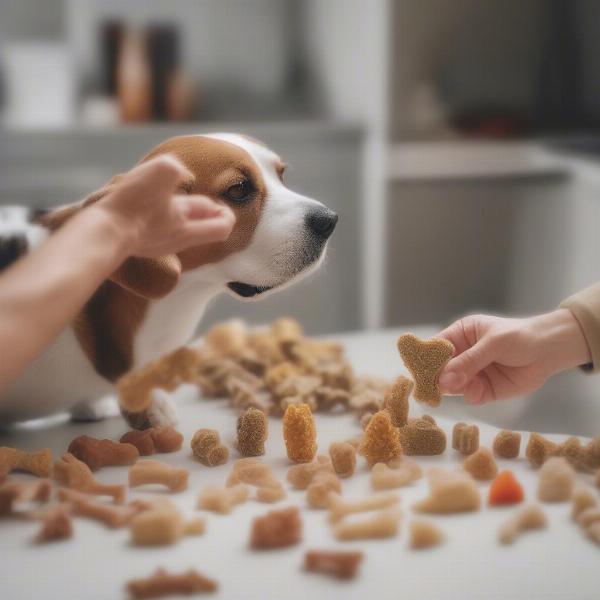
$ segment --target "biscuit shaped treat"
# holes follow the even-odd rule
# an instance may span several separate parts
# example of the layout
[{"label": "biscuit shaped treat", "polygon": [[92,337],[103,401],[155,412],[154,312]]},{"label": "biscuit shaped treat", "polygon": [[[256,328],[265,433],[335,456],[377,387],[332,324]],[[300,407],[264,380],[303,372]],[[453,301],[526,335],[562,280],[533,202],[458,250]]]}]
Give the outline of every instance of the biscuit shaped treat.
[{"label": "biscuit shaped treat", "polygon": [[424,414],[421,418],[409,419],[408,424],[398,430],[401,444],[403,452],[407,455],[413,455],[430,456],[443,454],[446,447],[446,436],[443,430],[439,427],[431,416]]},{"label": "biscuit shaped treat", "polygon": [[43,503],[49,502],[51,492],[51,485],[49,481],[45,479],[39,481],[31,482],[13,481],[9,480],[0,485],[0,516],[9,514],[13,512],[13,503],[18,502],[25,501],[29,502],[33,501]]},{"label": "biscuit shaped treat", "polygon": [[218,587],[217,582],[206,577],[195,570],[190,570],[180,575],[173,574],[169,573],[163,569],[157,569],[152,576],[145,578],[132,580],[127,583],[126,588],[131,598],[137,600],[142,600],[152,598],[157,598],[176,594],[181,595],[190,595],[200,593],[208,593],[215,592]]},{"label": "biscuit shaped treat", "polygon": [[221,444],[219,432],[212,429],[201,429],[196,431],[190,443],[193,454],[203,465],[211,467],[221,465],[227,462],[229,455],[229,450],[225,446]]},{"label": "biscuit shaped treat", "polygon": [[134,445],[138,450],[140,456],[147,456],[156,453],[169,453],[177,451],[181,449],[183,441],[183,435],[172,427],[168,426],[164,427],[156,427],[143,430],[133,430],[126,433],[121,437],[120,442]]},{"label": "biscuit shaped treat", "polygon": [[261,411],[255,408],[248,408],[239,418],[237,423],[238,449],[241,455],[247,457],[264,455],[265,451],[265,442],[268,436],[268,421],[266,415]]},{"label": "biscuit shaped treat", "polygon": [[334,536],[340,541],[356,540],[363,539],[380,539],[396,536],[399,530],[401,517],[401,513],[398,508],[393,507],[381,510],[371,515],[360,520],[345,520],[338,523],[333,527]]},{"label": "biscuit shaped treat", "polygon": [[589,508],[594,508],[598,506],[598,500],[591,490],[586,487],[580,487],[573,492],[572,497],[572,504],[571,515],[572,519],[576,521],[579,515],[585,510]]},{"label": "biscuit shaped treat", "polygon": [[453,430],[452,443],[453,450],[454,449],[466,456],[473,454],[479,447],[479,428],[475,425],[468,425],[463,422],[455,423]]},{"label": "biscuit shaped treat", "polygon": [[369,465],[372,466],[379,462],[386,463],[394,459],[399,458],[402,454],[402,448],[398,429],[393,426],[389,413],[385,409],[374,414],[365,431],[361,445],[359,447],[359,453],[365,457]]},{"label": "biscuit shaped treat", "polygon": [[73,526],[68,505],[58,504],[47,510],[41,512],[37,515],[43,523],[35,538],[36,543],[41,543],[54,541],[71,538],[73,534]]},{"label": "biscuit shaped treat", "polygon": [[305,571],[325,574],[336,578],[345,580],[354,578],[363,559],[363,552],[356,552],[312,550],[305,553],[304,562]]},{"label": "biscuit shaped treat", "polygon": [[114,442],[108,439],[99,439],[84,435],[74,439],[70,444],[67,451],[86,464],[93,472],[102,467],[111,466],[125,466],[133,464],[139,457],[139,453],[136,447],[131,444]]},{"label": "biscuit shaped treat", "polygon": [[244,502],[249,498],[249,491],[247,486],[241,483],[229,487],[209,486],[204,488],[198,502],[198,508],[201,509],[214,512],[221,514],[229,514],[235,506]]},{"label": "biscuit shaped treat", "polygon": [[335,473],[332,463],[329,457],[319,454],[313,462],[294,465],[288,469],[287,476],[288,481],[295,489],[307,489],[311,482],[318,472],[322,471],[326,471],[330,473]]},{"label": "biscuit shaped treat", "polygon": [[521,439],[521,435],[520,433],[507,430],[501,430],[495,437],[493,443],[493,451],[496,456],[507,459],[513,459],[519,457]]},{"label": "biscuit shaped treat", "polygon": [[312,508],[326,508],[328,505],[328,500],[329,494],[333,492],[337,493],[341,493],[341,485],[339,480],[336,475],[326,471],[319,471],[313,478],[307,489],[306,495],[308,506]]},{"label": "biscuit shaped treat", "polygon": [[564,457],[550,457],[542,466],[539,473],[538,484],[538,499],[544,502],[563,502],[570,499],[575,485],[576,478],[576,474],[574,470]]},{"label": "biscuit shaped treat", "polygon": [[402,460],[400,461],[393,461],[387,465],[383,463],[378,463],[374,465],[371,471],[371,484],[374,490],[392,489],[405,486],[422,477],[422,469],[416,462],[409,460]]},{"label": "biscuit shaped treat", "polygon": [[288,458],[292,461],[298,463],[306,463],[312,461],[317,451],[316,436],[316,427],[312,413],[309,406],[305,404],[296,406],[292,405],[287,408],[283,418],[283,432]]},{"label": "biscuit shaped treat", "polygon": [[527,458],[532,466],[539,467],[551,456],[555,454],[559,445],[534,432],[530,434],[525,453]]},{"label": "biscuit shaped treat", "polygon": [[531,505],[520,510],[499,528],[498,535],[498,539],[501,544],[511,544],[524,532],[529,530],[542,529],[547,527],[547,517],[538,505]]},{"label": "biscuit shaped treat", "polygon": [[489,497],[488,501],[491,506],[496,505],[515,504],[523,501],[524,497],[524,492],[522,486],[516,478],[511,470],[506,470],[499,473],[493,481],[489,490]]},{"label": "biscuit shaped treat", "polygon": [[302,538],[302,522],[299,511],[297,507],[290,507],[285,509],[276,511],[271,511],[265,515],[254,519],[252,525],[250,539],[250,547],[254,549],[265,549],[280,548],[298,544]]},{"label": "biscuit shaped treat", "polygon": [[286,494],[282,485],[276,477],[269,466],[262,463],[256,458],[248,457],[236,461],[226,483],[228,487],[234,486],[240,483],[244,483],[257,487],[256,498],[259,502],[271,503],[276,502],[285,498]]},{"label": "biscuit shaped treat", "polygon": [[28,452],[9,447],[0,447],[0,482],[10,473],[14,470],[25,471],[39,477],[47,478],[51,475],[52,469],[52,454],[50,449],[48,448],[35,452]]},{"label": "biscuit shaped treat", "polygon": [[442,339],[421,340],[411,333],[406,333],[399,337],[397,343],[398,350],[405,365],[413,377],[415,384],[413,395],[416,400],[437,407],[441,401],[441,394],[438,384],[439,374],[454,353],[454,347],[449,341]]},{"label": "biscuit shaped treat", "polygon": [[465,459],[463,463],[463,468],[477,480],[491,480],[497,475],[498,469],[496,462],[490,450],[482,447]]},{"label": "biscuit shaped treat", "polygon": [[356,513],[367,512],[386,508],[397,505],[399,501],[399,496],[393,493],[377,494],[362,499],[346,500],[336,493],[331,493],[328,495],[329,517],[329,521],[332,523],[339,521],[348,515]]},{"label": "biscuit shaped treat", "polygon": [[395,427],[401,427],[407,424],[409,409],[409,398],[415,384],[409,379],[402,375],[400,375],[395,382],[384,396],[383,406],[390,414],[392,422]]},{"label": "biscuit shaped treat", "polygon": [[164,486],[173,492],[180,492],[188,488],[189,471],[183,468],[174,467],[170,465],[154,460],[147,459],[139,461],[129,469],[129,483],[130,487],[136,487],[149,484],[159,484]]},{"label": "biscuit shaped treat", "polygon": [[424,549],[433,547],[441,544],[444,540],[444,534],[437,524],[430,521],[415,519],[411,521],[409,528],[410,532],[410,547],[414,549]]},{"label": "biscuit shaped treat", "polygon": [[479,510],[481,503],[480,493],[475,482],[469,474],[458,471],[452,472],[437,468],[431,468],[428,475],[430,490],[430,496],[413,505],[413,509],[417,512],[440,514],[474,511]]},{"label": "biscuit shaped treat", "polygon": [[354,446],[347,442],[333,442],[329,448],[329,452],[334,470],[339,477],[346,478],[353,475],[356,467],[356,450]]}]

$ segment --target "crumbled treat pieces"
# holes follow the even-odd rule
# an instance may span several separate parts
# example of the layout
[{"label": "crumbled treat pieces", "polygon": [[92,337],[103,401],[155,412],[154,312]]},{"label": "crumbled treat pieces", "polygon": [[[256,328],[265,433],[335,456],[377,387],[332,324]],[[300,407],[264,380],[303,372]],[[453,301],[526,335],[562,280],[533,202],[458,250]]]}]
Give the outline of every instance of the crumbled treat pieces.
[{"label": "crumbled treat pieces", "polygon": [[468,425],[462,421],[454,425],[452,439],[452,448],[466,456],[473,454],[479,447],[479,428],[475,425]]},{"label": "crumbled treat pieces", "polygon": [[411,333],[405,333],[398,338],[397,345],[401,358],[414,379],[415,384],[413,395],[416,400],[437,407],[441,401],[441,393],[438,386],[439,374],[454,353],[454,347],[449,341],[442,339],[421,340]]},{"label": "crumbled treat pieces", "polygon": [[312,461],[317,451],[316,436],[316,427],[312,413],[308,405],[302,404],[298,406],[291,405],[287,409],[283,418],[283,433],[288,457],[291,461],[299,463],[306,463]]},{"label": "crumbled treat pieces", "polygon": [[348,405],[350,400],[350,393],[343,389],[323,386],[317,388],[314,393],[314,397],[316,404],[316,410],[323,411],[332,411],[340,407],[345,409]]},{"label": "crumbled treat pieces", "polygon": [[558,448],[558,445],[535,432],[530,434],[525,453],[528,460],[535,467],[540,467],[549,457],[554,455]]},{"label": "crumbled treat pieces", "polygon": [[194,435],[191,441],[191,448],[194,456],[203,464],[210,467],[221,465],[227,462],[229,455],[229,450],[225,446],[221,444],[219,432],[212,429],[199,429]]},{"label": "crumbled treat pieces", "polygon": [[338,523],[333,527],[333,532],[336,538],[341,541],[364,539],[378,539],[396,536],[400,526],[401,513],[397,508],[393,507],[378,511],[371,515],[360,520],[345,520]]},{"label": "crumbled treat pieces", "polygon": [[288,469],[287,476],[288,481],[295,489],[307,489],[311,482],[318,472],[323,471],[331,473],[335,473],[331,460],[328,456],[318,455],[313,462],[294,465]]},{"label": "crumbled treat pieces", "polygon": [[247,411],[240,416],[237,423],[238,449],[241,455],[247,457],[263,455],[265,452],[265,442],[268,436],[268,421],[266,415],[261,411],[255,408],[248,408]]},{"label": "crumbled treat pieces", "polygon": [[348,515],[356,513],[367,512],[387,508],[398,504],[399,500],[399,495],[392,493],[378,494],[355,500],[346,500],[336,493],[328,494],[329,519],[332,524],[339,521]]},{"label": "crumbled treat pieces", "polygon": [[201,509],[222,514],[229,514],[235,506],[244,502],[249,498],[249,490],[247,486],[240,483],[230,487],[208,486],[203,489],[198,502],[198,508]]},{"label": "crumbled treat pieces", "polygon": [[402,427],[407,424],[409,409],[409,397],[415,384],[409,379],[401,375],[390,388],[384,397],[383,404],[383,408],[389,412],[392,423],[395,427]]},{"label": "crumbled treat pieces", "polygon": [[243,483],[256,487],[256,499],[261,502],[270,503],[278,502],[286,497],[285,491],[281,483],[276,477],[269,466],[252,457],[248,457],[236,461],[226,483],[228,487]]},{"label": "crumbled treat pieces", "polygon": [[398,429],[403,453],[409,455],[413,455],[430,456],[443,454],[446,447],[446,436],[443,430],[439,427],[431,416],[424,414],[421,418],[409,419],[408,424]]},{"label": "crumbled treat pieces", "polygon": [[414,549],[424,549],[436,546],[440,544],[444,541],[444,534],[437,524],[430,521],[417,519],[413,519],[409,525],[410,537],[410,547]]},{"label": "crumbled treat pieces", "polygon": [[465,459],[463,463],[463,468],[477,480],[491,480],[497,475],[498,469],[496,462],[491,451],[482,447]]},{"label": "crumbled treat pieces", "polygon": [[288,344],[300,341],[304,338],[304,333],[302,328],[298,321],[292,318],[286,317],[282,317],[272,322],[270,329],[275,339],[281,344]]},{"label": "crumbled treat pieces", "polygon": [[473,511],[479,510],[481,503],[480,493],[474,480],[469,474],[458,471],[452,472],[437,468],[431,468],[428,474],[430,489],[430,496],[416,503],[412,508],[417,512],[440,514]]},{"label": "crumbled treat pieces", "polygon": [[200,593],[210,593],[215,592],[218,588],[217,582],[208,578],[194,570],[190,570],[180,575],[172,574],[167,572],[163,569],[157,569],[152,576],[145,578],[132,580],[127,583],[126,588],[131,598],[137,600],[156,598],[177,594],[184,595],[190,595]]},{"label": "crumbled treat pieces", "polygon": [[247,347],[248,339],[248,333],[246,325],[241,319],[231,319],[212,327],[207,333],[204,340],[208,346],[220,356],[235,358],[243,354]]},{"label": "crumbled treat pieces", "polygon": [[589,508],[594,508],[598,506],[598,501],[594,493],[588,487],[580,487],[575,489],[571,497],[572,503],[571,516],[573,520],[577,520],[577,517],[585,510]]},{"label": "crumbled treat pieces", "polygon": [[365,431],[361,445],[359,447],[359,453],[365,457],[369,465],[372,466],[379,462],[386,463],[401,456],[402,450],[398,429],[393,426],[389,413],[383,410],[373,415]]},{"label": "crumbled treat pieces", "polygon": [[70,453],[66,453],[54,464],[54,478],[60,485],[93,495],[104,495],[112,497],[114,502],[118,504],[124,503],[127,493],[126,485],[108,485],[102,484],[95,480],[91,471],[87,464],[80,460]]},{"label": "crumbled treat pieces", "polygon": [[542,529],[546,528],[548,523],[546,515],[538,505],[530,505],[520,510],[500,527],[498,531],[498,539],[501,544],[513,544],[519,536],[524,532],[529,530]]},{"label": "crumbled treat pieces", "polygon": [[576,474],[574,470],[564,457],[550,457],[542,466],[539,473],[537,494],[540,501],[547,502],[563,502],[570,499],[575,485],[576,478]]},{"label": "crumbled treat pieces", "polygon": [[52,454],[50,449],[45,449],[35,452],[28,452],[9,447],[0,447],[0,481],[14,470],[25,471],[39,477],[46,478],[50,476],[52,471]]},{"label": "crumbled treat pieces", "polygon": [[308,506],[312,508],[326,508],[328,505],[328,500],[329,494],[333,492],[337,493],[341,493],[341,485],[339,480],[335,474],[323,470],[316,473],[307,489],[306,495]]},{"label": "crumbled treat pieces", "polygon": [[363,559],[363,553],[355,551],[334,551],[313,550],[306,551],[304,559],[304,567],[306,571],[325,574],[341,579],[350,579],[354,578]]},{"label": "crumbled treat pieces", "polygon": [[139,453],[136,447],[131,444],[114,442],[108,439],[99,439],[84,435],[74,439],[70,444],[67,451],[86,464],[93,472],[102,467],[111,466],[124,466],[134,464],[139,457]]},{"label": "crumbled treat pieces", "polygon": [[14,481],[10,480],[6,481],[0,485],[0,516],[9,514],[13,512],[13,506],[15,502],[37,502],[44,503],[49,501],[51,493],[51,485],[48,479],[32,482]]},{"label": "crumbled treat pieces", "polygon": [[252,525],[250,540],[250,546],[254,549],[264,549],[279,548],[294,545],[300,542],[302,537],[302,522],[298,507],[290,507],[282,510],[271,511],[265,515],[254,519]]},{"label": "crumbled treat pieces", "polygon": [[524,493],[523,488],[512,472],[508,469],[499,473],[493,481],[489,489],[489,494],[488,501],[491,506],[498,505],[515,504],[523,501],[524,497]]},{"label": "crumbled treat pieces", "polygon": [[521,435],[520,433],[507,430],[501,430],[495,437],[493,443],[493,451],[496,456],[507,459],[513,459],[519,457],[521,439]]},{"label": "crumbled treat pieces", "polygon": [[172,427],[168,426],[166,427],[159,427],[142,430],[133,430],[126,433],[121,437],[120,442],[134,445],[138,450],[140,456],[147,456],[156,453],[170,453],[180,450],[183,442],[183,435]]},{"label": "crumbled treat pieces", "polygon": [[353,475],[356,467],[356,450],[354,446],[347,442],[333,442],[329,448],[329,452],[334,470],[339,477],[347,478]]},{"label": "crumbled treat pieces", "polygon": [[399,461],[393,461],[387,465],[384,463],[378,463],[374,465],[371,471],[371,484],[374,490],[392,489],[402,487],[422,477],[422,468],[415,462],[407,459]]},{"label": "crumbled treat pieces", "polygon": [[135,465],[130,468],[128,473],[130,487],[136,487],[149,484],[159,484],[164,486],[173,492],[180,492],[188,488],[189,471],[184,468],[176,467],[154,460],[147,459],[138,461]]},{"label": "crumbled treat pieces", "polygon": [[43,522],[35,538],[36,543],[42,543],[71,538],[73,534],[73,526],[68,505],[58,504],[44,511],[40,511],[37,516]]}]

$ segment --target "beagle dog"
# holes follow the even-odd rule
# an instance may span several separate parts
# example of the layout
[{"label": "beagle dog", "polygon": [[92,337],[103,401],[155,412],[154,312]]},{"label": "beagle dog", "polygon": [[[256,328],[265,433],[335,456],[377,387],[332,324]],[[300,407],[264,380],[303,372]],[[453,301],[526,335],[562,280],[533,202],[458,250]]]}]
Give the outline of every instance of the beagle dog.
[{"label": "beagle dog", "polygon": [[[260,298],[282,288],[315,269],[323,258],[328,240],[337,224],[337,215],[321,203],[293,192],[282,182],[285,166],[275,153],[256,140],[237,134],[184,135],[167,140],[152,150],[142,161],[164,154],[175,156],[194,176],[183,183],[181,192],[204,195],[227,203],[237,215],[235,227],[227,241],[189,248],[176,254],[155,259],[131,257],[97,290],[68,329],[10,386],[0,401],[0,426],[69,410],[74,418],[95,420],[115,411],[116,401],[104,398],[114,392],[113,384],[121,376],[189,342],[196,329],[208,302],[224,290],[243,300]],[[118,177],[83,202],[40,213],[21,207],[0,207],[0,270],[40,244],[85,204],[110,192]],[[144,426],[171,424],[175,418],[167,395],[155,395],[154,403],[144,417]]]}]

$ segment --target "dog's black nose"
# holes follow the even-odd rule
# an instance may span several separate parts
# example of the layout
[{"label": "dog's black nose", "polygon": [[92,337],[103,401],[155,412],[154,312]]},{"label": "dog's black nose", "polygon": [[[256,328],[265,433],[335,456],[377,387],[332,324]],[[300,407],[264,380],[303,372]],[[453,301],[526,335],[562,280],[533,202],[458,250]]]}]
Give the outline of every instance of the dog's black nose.
[{"label": "dog's black nose", "polygon": [[320,207],[310,211],[305,218],[306,225],[313,233],[322,238],[328,238],[334,230],[339,216],[333,211],[325,207]]}]

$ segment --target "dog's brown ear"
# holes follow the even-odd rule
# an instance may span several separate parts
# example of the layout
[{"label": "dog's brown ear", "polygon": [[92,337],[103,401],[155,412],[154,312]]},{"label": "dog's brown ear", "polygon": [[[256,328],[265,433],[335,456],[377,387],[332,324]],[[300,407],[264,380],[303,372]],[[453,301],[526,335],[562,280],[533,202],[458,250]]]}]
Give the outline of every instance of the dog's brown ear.
[{"label": "dog's brown ear", "polygon": [[110,280],[127,290],[139,296],[149,299],[159,299],[171,292],[176,286],[181,275],[182,267],[179,258],[174,254],[156,258],[129,257],[111,276]]}]

